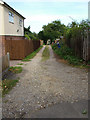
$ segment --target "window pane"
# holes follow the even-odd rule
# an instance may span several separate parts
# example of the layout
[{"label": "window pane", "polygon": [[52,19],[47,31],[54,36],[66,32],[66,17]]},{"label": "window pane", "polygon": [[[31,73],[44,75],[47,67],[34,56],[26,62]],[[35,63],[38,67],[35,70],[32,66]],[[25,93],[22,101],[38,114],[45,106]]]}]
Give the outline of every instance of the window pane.
[{"label": "window pane", "polygon": [[11,15],[11,12],[9,12],[9,15]]},{"label": "window pane", "polygon": [[14,23],[14,14],[9,11],[9,22],[10,22]]},{"label": "window pane", "polygon": [[22,19],[19,19],[19,24],[22,28]]}]

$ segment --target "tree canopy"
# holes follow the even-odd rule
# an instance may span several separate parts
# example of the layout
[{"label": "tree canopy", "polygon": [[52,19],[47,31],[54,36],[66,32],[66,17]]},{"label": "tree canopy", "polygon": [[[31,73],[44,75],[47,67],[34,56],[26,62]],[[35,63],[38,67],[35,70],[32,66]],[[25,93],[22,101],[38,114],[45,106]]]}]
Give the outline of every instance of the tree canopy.
[{"label": "tree canopy", "polygon": [[44,42],[46,45],[46,43],[49,38],[52,42],[53,41],[57,38],[61,38],[59,37],[62,36],[64,34],[65,26],[65,25],[60,23],[62,22],[58,20],[54,21],[52,23],[48,23],[48,25],[44,25],[42,28],[44,29],[38,33],[39,38],[45,41]]},{"label": "tree canopy", "polygon": [[43,25],[42,30],[43,31],[40,31],[37,35],[35,32],[31,32],[30,27],[30,25],[28,28],[24,28],[25,32],[25,37],[27,37],[29,39],[35,40],[39,40],[39,39],[43,40],[46,45],[48,39],[50,39],[52,43],[55,39],[59,39],[61,37],[59,36],[64,36],[66,40],[67,38],[69,42],[70,39],[72,35],[74,38],[80,36],[82,33],[83,35],[86,28],[87,30],[87,27],[90,27],[90,21],[86,20],[83,20],[79,23],[74,20],[74,21],[71,22],[73,23],[69,23],[66,27],[64,24],[62,24],[60,20],[56,20],[52,22],[47,24],[48,25]]},{"label": "tree canopy", "polygon": [[30,30],[30,26],[27,28],[24,27],[24,33],[26,38],[30,40],[30,39],[33,40],[39,40],[38,36],[39,35],[34,32],[31,32]]}]

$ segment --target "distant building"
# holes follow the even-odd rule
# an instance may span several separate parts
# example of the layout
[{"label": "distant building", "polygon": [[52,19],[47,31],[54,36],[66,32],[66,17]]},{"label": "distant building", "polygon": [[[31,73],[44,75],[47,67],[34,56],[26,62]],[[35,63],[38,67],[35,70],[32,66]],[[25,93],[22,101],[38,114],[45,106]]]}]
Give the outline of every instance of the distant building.
[{"label": "distant building", "polygon": [[88,19],[90,22],[90,0],[88,3]]}]

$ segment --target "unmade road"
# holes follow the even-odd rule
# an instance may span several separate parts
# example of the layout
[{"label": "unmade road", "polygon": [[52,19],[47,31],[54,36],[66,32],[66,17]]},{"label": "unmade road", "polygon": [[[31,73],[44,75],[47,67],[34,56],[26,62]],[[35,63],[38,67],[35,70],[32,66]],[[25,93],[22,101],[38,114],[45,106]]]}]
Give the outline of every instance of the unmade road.
[{"label": "unmade road", "polygon": [[[35,114],[39,111],[40,111],[42,112],[39,114],[39,118],[42,113],[43,115],[42,110],[46,110],[49,112],[50,112],[50,107],[52,110],[52,107],[56,106],[55,109],[57,108],[59,109],[61,103],[61,106],[66,107],[70,104],[72,106],[77,103],[81,101],[87,101],[88,99],[88,74],[87,70],[73,67],[61,62],[58,62],[54,56],[54,55],[50,45],[49,47],[50,53],[50,59],[49,59],[46,61],[42,61],[42,53],[45,47],[45,45],[36,56],[29,62],[28,61],[26,65],[23,65],[23,72],[17,75],[17,77],[20,77],[20,79],[16,86],[3,98],[3,105],[2,103],[3,109],[3,118],[27,118],[34,117]],[[77,109],[77,114],[75,113],[74,117],[78,118],[79,117],[87,117],[87,115],[83,115],[82,112],[82,110],[87,110],[87,102],[86,102],[82,108],[80,109],[79,110],[79,115]],[[65,117],[65,114],[68,115],[69,115],[69,109],[65,108],[63,108],[67,110],[68,111],[64,114],[64,110],[63,109],[63,114],[58,116],[59,117]],[[55,112],[53,117],[58,117],[56,116],[55,116]],[[69,118],[74,116],[68,116]],[[46,114],[48,114],[48,118],[49,117],[49,113]],[[61,112],[59,111],[58,111],[59,113]],[[42,117],[44,116],[45,117],[44,115]]]}]

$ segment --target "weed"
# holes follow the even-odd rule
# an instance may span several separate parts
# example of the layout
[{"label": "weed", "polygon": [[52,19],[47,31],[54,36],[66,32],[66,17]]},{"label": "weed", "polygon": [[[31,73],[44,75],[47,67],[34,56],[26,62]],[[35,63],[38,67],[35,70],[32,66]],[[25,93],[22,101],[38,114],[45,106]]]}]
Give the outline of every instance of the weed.
[{"label": "weed", "polygon": [[16,65],[23,65],[23,63],[19,63]]},{"label": "weed", "polygon": [[6,79],[2,81],[2,96],[3,96],[9,92],[16,84],[18,81],[19,80],[6,80]]},{"label": "weed", "polygon": [[46,46],[42,54],[42,61],[44,61],[48,59],[49,59],[50,55],[49,48]]},{"label": "weed", "polygon": [[36,55],[40,50],[43,46],[40,46],[39,48],[26,57],[22,60],[23,62],[32,61],[29,59],[32,59],[35,55],[36,57]]},{"label": "weed", "polygon": [[85,110],[87,109],[83,110],[82,114],[87,114],[87,110]]},{"label": "weed", "polygon": [[13,67],[13,66],[9,68],[9,72],[10,71],[17,74],[22,72],[22,67],[18,66]]}]

